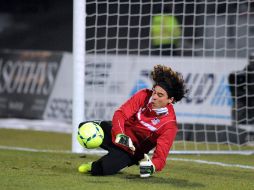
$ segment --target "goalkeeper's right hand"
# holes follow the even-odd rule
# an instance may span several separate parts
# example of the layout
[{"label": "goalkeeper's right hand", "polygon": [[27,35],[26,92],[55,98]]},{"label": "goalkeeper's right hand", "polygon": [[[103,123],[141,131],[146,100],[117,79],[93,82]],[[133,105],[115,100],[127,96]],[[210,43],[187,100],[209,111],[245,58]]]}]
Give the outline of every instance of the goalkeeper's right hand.
[{"label": "goalkeeper's right hand", "polygon": [[132,141],[130,137],[124,134],[119,134],[116,136],[115,143],[120,144],[127,147],[133,151],[134,152],[135,150],[135,146],[134,146]]},{"label": "goalkeeper's right hand", "polygon": [[144,159],[141,160],[139,164],[140,172],[140,177],[143,178],[150,177],[155,171],[156,170],[154,165],[151,160],[147,154],[144,154]]}]

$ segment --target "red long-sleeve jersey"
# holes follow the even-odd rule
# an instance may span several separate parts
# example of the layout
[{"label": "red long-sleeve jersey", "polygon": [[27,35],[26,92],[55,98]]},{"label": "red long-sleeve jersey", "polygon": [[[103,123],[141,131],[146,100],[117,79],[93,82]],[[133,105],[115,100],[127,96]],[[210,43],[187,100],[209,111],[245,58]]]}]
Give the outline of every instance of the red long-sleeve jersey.
[{"label": "red long-sleeve jersey", "polygon": [[[119,109],[115,111],[112,122],[112,141],[115,142],[116,135],[120,133],[124,133],[130,137],[136,149],[134,155],[138,159],[142,159],[145,153],[147,153],[155,147],[154,153],[152,157],[152,161],[155,166],[156,171],[161,171],[165,165],[167,156],[175,138],[178,129],[177,128],[175,112],[172,104],[167,105],[168,113],[161,115],[157,115],[155,111],[152,110],[149,101],[152,95],[152,91],[148,89],[143,89],[138,92],[134,95],[122,105]],[[129,152],[131,154],[133,154],[131,150],[118,144],[115,144],[118,146]]]}]

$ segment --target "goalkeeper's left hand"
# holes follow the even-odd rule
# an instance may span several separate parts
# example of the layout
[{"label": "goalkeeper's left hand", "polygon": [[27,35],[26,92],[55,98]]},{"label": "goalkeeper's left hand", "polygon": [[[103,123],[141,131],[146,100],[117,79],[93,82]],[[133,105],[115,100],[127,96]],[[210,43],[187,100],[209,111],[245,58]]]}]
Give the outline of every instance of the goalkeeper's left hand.
[{"label": "goalkeeper's left hand", "polygon": [[139,165],[140,171],[140,177],[144,178],[146,177],[150,177],[155,171],[155,167],[154,165],[147,154],[144,154],[144,159],[140,161]]}]

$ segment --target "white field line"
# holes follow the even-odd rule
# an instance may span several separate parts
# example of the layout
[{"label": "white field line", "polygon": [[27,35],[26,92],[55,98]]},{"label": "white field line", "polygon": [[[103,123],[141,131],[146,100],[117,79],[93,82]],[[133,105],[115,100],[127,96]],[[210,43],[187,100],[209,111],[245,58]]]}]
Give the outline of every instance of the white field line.
[{"label": "white field line", "polygon": [[188,162],[203,164],[214,165],[226,167],[235,167],[239,168],[248,169],[254,170],[254,166],[243,165],[237,164],[229,164],[221,162],[208,161],[204,160],[196,160],[192,159],[176,158],[168,158],[167,160],[179,161]]},{"label": "white field line", "polygon": [[71,153],[71,151],[67,151],[66,149],[66,151],[62,150],[64,151],[56,150],[39,149],[28,148],[20,147],[16,147],[4,146],[0,146],[0,150],[15,150],[22,151],[37,152],[47,152],[62,153]]},{"label": "white field line", "polygon": [[[15,150],[20,151],[37,152],[44,152],[61,153],[71,153],[76,154],[71,151],[67,150],[58,150],[42,149],[37,149],[21,147],[17,147],[5,146],[1,146],[0,144],[0,150]],[[92,149],[94,150],[86,150],[85,149],[84,154],[87,154],[102,155],[106,153],[106,151],[98,149],[99,150],[95,149]]]},{"label": "white field line", "polygon": [[[202,160],[189,159],[179,158],[167,158],[167,160],[179,161],[197,163],[202,164],[215,165],[225,167],[235,167],[245,169],[249,169],[254,170],[254,166],[243,165],[237,164],[229,164],[221,162],[217,162]],[[39,152],[47,152],[64,153],[73,153],[70,151],[65,151],[53,150],[37,149],[18,147],[0,146],[0,150],[15,150],[22,151]],[[86,151],[85,154],[93,154],[102,155],[106,153],[106,151],[97,149],[99,150],[94,150]]]}]

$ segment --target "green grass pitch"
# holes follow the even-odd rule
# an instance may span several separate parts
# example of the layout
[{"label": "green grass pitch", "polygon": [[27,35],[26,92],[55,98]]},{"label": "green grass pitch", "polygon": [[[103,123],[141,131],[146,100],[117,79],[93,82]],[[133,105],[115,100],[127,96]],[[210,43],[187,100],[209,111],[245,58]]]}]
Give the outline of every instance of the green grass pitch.
[{"label": "green grass pitch", "polygon": [[[100,157],[95,155],[74,154],[66,152],[71,150],[71,135],[67,134],[22,130],[0,129],[0,189],[3,190],[58,190],[82,190],[80,189],[89,190],[126,190],[149,190],[157,189],[155,190],[194,189],[206,190],[208,189],[225,190],[229,189],[244,190],[254,190],[254,169],[245,169],[237,167],[228,167],[175,160],[169,160],[164,170],[149,178],[143,179],[139,177],[139,171],[137,166],[133,166],[122,170],[119,174],[111,176],[95,177],[88,174],[82,174],[78,173],[77,168],[81,163],[98,159]],[[254,167],[254,155],[174,155],[170,154],[168,158],[181,158],[195,160],[202,160],[225,163],[234,165],[238,164]],[[20,147],[40,150],[45,150],[39,152],[7,149],[4,147]],[[54,150],[48,152],[46,150]]]}]

